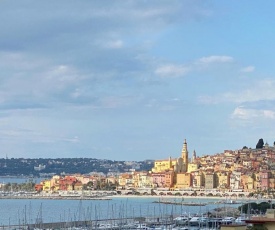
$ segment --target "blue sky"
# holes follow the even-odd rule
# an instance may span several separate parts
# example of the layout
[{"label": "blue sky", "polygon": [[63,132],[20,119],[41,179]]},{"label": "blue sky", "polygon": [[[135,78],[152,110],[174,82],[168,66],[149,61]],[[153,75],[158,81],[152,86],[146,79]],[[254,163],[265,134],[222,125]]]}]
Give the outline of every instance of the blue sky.
[{"label": "blue sky", "polygon": [[114,0],[74,1],[70,0],[50,1],[29,1],[1,0],[0,6],[0,134],[1,156],[30,158],[85,157],[118,160],[131,160],[162,159],[180,156],[183,140],[187,139],[189,152],[196,150],[198,156],[222,152],[226,149],[236,150],[246,146],[254,148],[261,137],[272,146],[275,139],[275,58],[274,1],[240,1],[176,0],[172,1],[154,0],[146,1]]}]

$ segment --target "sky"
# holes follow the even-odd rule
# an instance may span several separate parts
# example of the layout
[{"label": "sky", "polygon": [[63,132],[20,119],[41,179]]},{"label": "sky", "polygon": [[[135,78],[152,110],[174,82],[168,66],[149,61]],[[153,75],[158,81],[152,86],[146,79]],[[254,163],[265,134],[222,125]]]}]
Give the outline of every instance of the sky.
[{"label": "sky", "polygon": [[79,0],[40,1],[30,0],[19,1],[11,0],[0,0],[0,157],[17,158],[66,158],[83,157],[115,160],[136,161],[174,158],[180,156],[184,139],[187,139],[189,154],[195,150],[198,156],[211,155],[228,150],[240,149],[244,146],[254,148],[260,138],[272,146],[275,140],[275,28],[275,1],[245,0],[216,0]]}]

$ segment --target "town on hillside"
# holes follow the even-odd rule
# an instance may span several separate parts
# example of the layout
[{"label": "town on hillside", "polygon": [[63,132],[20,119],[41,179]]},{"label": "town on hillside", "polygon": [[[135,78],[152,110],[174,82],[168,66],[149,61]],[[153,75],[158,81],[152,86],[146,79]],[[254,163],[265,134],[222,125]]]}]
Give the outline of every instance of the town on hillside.
[{"label": "town on hillside", "polygon": [[165,195],[175,194],[182,195],[215,195],[220,196],[224,195],[249,196],[264,196],[274,198],[273,194],[275,190],[275,145],[271,146],[264,144],[261,138],[255,148],[248,148],[245,146],[239,150],[226,150],[222,153],[211,155],[197,157],[195,151],[189,155],[186,139],[184,141],[181,154],[178,158],[173,158],[169,157],[163,160],[156,160],[152,168],[147,171],[140,171],[134,170],[114,175],[110,175],[95,173],[92,175],[83,175],[79,174],[60,176],[55,175],[50,179],[42,181],[35,187],[37,191],[42,191],[48,193],[60,191],[87,190],[115,190],[129,194],[148,194],[152,195],[156,194]]}]

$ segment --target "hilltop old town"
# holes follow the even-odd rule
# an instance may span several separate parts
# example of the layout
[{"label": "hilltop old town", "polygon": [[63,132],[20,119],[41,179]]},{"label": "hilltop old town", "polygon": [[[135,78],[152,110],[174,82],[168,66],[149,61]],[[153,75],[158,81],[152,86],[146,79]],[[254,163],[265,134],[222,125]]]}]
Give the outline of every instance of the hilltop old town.
[{"label": "hilltop old town", "polygon": [[46,179],[35,185],[36,190],[48,193],[63,191],[102,190],[109,190],[126,191],[130,194],[129,190],[138,194],[145,191],[145,194],[152,194],[152,191],[164,194],[182,194],[178,192],[185,192],[185,195],[206,195],[210,192],[215,195],[217,194],[234,193],[245,195],[254,194],[271,195],[275,188],[275,146],[270,146],[266,143],[264,144],[262,139],[260,139],[255,149],[244,147],[239,150],[225,150],[220,154],[197,157],[195,151],[191,154],[189,154],[186,140],[184,140],[181,155],[175,159],[170,157],[164,160],[156,160],[153,167],[150,171],[137,171],[134,169],[126,173],[112,174],[93,173],[89,175],[73,174],[75,175],[55,175],[50,179]]}]

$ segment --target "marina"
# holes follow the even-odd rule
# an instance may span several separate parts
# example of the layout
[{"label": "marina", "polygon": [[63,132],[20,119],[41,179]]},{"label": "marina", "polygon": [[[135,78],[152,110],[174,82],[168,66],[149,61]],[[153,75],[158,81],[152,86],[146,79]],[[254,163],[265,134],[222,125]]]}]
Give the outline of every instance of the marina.
[{"label": "marina", "polygon": [[[237,209],[238,205],[226,204],[214,204],[215,199],[201,199],[201,203],[206,204],[203,206],[189,206],[188,203],[198,202],[193,198],[185,199],[186,205],[175,205],[182,200],[174,198],[166,198],[168,203],[164,203],[156,202],[156,197],[111,197],[111,199],[101,200],[84,200],[62,199],[58,200],[52,199],[1,199],[1,206],[5,208],[0,209],[0,229],[70,229],[74,228],[91,229],[196,229],[209,228],[216,229],[220,224],[222,219],[230,214],[233,206]],[[224,213],[220,212],[222,216],[213,217],[207,216],[213,210],[218,207],[224,209]],[[197,222],[191,221],[192,217],[197,217]]]}]

